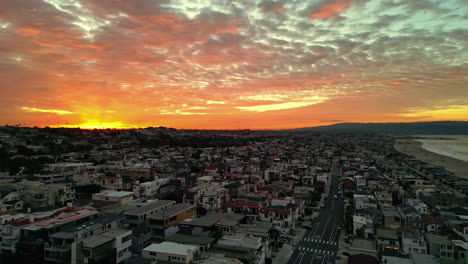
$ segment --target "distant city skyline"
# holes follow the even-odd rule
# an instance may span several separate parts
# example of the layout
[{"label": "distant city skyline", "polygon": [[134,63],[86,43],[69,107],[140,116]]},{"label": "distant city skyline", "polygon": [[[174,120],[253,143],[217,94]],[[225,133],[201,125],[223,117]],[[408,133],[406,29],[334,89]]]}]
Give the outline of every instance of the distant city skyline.
[{"label": "distant city skyline", "polygon": [[464,0],[425,1],[371,0],[296,0],[214,1],[155,0],[123,1],[97,0],[3,0],[0,4],[0,125],[48,126],[94,128],[125,128],[155,126],[194,129],[274,129],[308,127],[344,122],[408,122],[445,120],[468,121],[468,6]]}]

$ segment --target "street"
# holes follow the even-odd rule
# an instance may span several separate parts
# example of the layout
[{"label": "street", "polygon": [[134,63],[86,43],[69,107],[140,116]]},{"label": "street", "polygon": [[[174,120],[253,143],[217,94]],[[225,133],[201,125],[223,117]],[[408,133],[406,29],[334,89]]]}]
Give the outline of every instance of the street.
[{"label": "street", "polygon": [[331,170],[330,185],[325,206],[320,210],[320,214],[312,224],[312,229],[307,231],[302,239],[297,245],[288,262],[290,264],[334,264],[338,248],[338,227],[342,221],[344,210],[343,198],[341,196],[334,200],[334,196],[337,192],[340,170],[337,162],[334,162]]}]

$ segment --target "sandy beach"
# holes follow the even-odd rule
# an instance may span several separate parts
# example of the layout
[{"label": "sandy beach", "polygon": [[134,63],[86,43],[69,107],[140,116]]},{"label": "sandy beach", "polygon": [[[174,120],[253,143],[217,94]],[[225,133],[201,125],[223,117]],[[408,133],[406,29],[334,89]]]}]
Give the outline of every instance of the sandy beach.
[{"label": "sandy beach", "polygon": [[426,150],[422,148],[422,143],[414,140],[408,139],[397,139],[394,145],[395,149],[400,152],[405,153],[418,159],[425,162],[431,163],[435,165],[442,166],[447,170],[461,177],[468,178],[468,162],[437,154]]}]

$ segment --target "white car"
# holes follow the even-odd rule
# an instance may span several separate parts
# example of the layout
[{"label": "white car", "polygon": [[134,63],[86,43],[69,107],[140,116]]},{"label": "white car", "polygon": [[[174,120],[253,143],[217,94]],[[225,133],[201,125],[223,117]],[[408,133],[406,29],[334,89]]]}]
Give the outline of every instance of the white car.
[{"label": "white car", "polygon": [[325,206],[324,202],[321,202],[320,204],[320,208],[323,208]]}]

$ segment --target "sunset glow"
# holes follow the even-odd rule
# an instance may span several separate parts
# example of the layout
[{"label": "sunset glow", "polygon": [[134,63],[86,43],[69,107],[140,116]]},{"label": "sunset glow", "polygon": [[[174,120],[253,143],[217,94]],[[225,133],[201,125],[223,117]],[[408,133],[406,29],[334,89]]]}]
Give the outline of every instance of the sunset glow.
[{"label": "sunset glow", "polygon": [[468,120],[468,6],[464,0],[429,1],[371,0],[291,0],[219,1],[147,0],[123,1],[101,0],[5,0],[0,2],[0,118],[3,124],[23,124],[29,126],[100,128],[133,128],[151,126],[163,126],[179,128],[232,129],[246,128],[259,129],[307,127],[342,122],[402,122],[448,120]]}]

